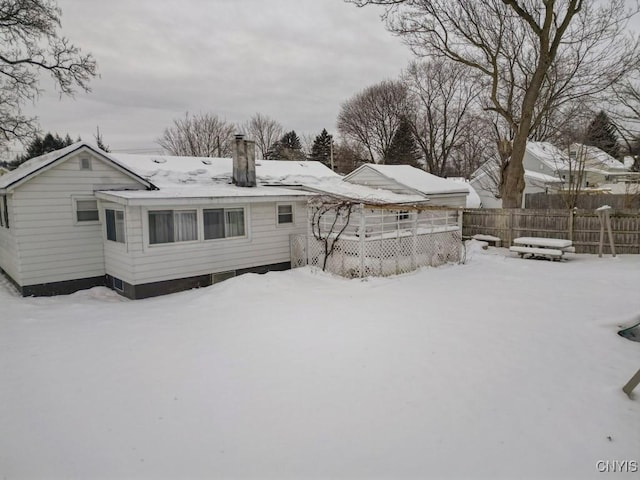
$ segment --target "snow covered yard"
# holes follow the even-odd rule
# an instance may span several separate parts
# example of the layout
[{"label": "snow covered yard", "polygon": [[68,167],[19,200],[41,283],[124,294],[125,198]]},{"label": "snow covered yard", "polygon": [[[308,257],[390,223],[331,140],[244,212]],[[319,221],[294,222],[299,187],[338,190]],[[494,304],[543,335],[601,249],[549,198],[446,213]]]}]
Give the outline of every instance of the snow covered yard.
[{"label": "snow covered yard", "polygon": [[[18,298],[5,282],[0,287],[0,478],[600,478],[597,461],[640,461],[640,391],[632,402],[620,389],[640,366],[640,345],[615,335],[619,325],[628,324],[640,315],[640,256],[605,257],[578,255],[563,263],[518,259],[502,249],[480,250],[472,246],[467,265],[427,269],[390,279],[346,280],[308,269],[239,277],[211,287],[148,300],[128,301],[103,288],[55,298]],[[638,472],[614,476],[637,478]]]}]

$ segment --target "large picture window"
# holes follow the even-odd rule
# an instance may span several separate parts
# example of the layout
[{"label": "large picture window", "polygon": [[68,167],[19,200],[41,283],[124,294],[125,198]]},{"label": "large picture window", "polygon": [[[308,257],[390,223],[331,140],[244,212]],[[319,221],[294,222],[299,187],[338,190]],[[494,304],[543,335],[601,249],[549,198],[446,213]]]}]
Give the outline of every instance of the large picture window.
[{"label": "large picture window", "polygon": [[160,211],[150,211],[148,216],[149,220],[149,244],[158,244],[180,242],[197,240],[198,236],[197,231],[197,214],[196,210],[186,210],[182,211],[166,210]]},{"label": "large picture window", "polygon": [[235,237],[241,237],[245,236],[245,217],[243,208],[230,208],[228,209],[207,209],[203,210],[204,229],[204,236],[205,240]]},{"label": "large picture window", "polygon": [[105,209],[105,218],[107,238],[108,240],[120,243],[125,243],[124,212],[119,210]]}]

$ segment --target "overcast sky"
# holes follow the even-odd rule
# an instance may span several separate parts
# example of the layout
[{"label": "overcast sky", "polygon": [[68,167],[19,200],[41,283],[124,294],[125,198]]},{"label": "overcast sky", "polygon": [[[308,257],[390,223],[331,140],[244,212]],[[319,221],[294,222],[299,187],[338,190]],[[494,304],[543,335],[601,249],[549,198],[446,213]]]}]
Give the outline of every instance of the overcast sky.
[{"label": "overcast sky", "polygon": [[60,99],[54,91],[48,91],[30,111],[38,115],[42,129],[93,141],[97,125],[113,151],[144,151],[160,150],[155,142],[171,122],[185,113],[213,113],[231,122],[242,122],[258,111],[279,121],[288,130],[316,135],[325,127],[332,134],[341,103],[366,87],[386,79],[397,77],[411,59],[411,54],[398,38],[387,32],[380,18],[380,7],[358,8],[341,0],[84,0],[57,0],[62,12],[62,33],[85,52],[91,52],[97,59],[100,77],[93,80],[91,93]]}]

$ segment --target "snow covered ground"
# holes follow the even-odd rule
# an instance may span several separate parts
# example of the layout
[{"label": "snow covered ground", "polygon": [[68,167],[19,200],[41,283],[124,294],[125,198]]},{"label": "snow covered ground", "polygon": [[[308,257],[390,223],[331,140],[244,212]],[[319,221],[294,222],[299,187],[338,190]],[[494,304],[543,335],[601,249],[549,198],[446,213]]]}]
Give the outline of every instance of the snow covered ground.
[{"label": "snow covered ground", "polygon": [[[479,250],[474,243],[466,265],[427,269],[390,279],[344,280],[310,269],[242,276],[208,288],[142,301],[127,301],[103,287],[58,298],[18,298],[5,281],[0,287],[0,478],[579,478],[604,478],[598,460],[640,462],[640,391],[631,401],[620,389],[640,366],[640,344],[617,336],[618,326],[631,324],[640,314],[640,256],[605,257],[574,255],[566,262],[525,260],[510,256],[504,249]],[[638,478],[633,471],[614,478]]]}]

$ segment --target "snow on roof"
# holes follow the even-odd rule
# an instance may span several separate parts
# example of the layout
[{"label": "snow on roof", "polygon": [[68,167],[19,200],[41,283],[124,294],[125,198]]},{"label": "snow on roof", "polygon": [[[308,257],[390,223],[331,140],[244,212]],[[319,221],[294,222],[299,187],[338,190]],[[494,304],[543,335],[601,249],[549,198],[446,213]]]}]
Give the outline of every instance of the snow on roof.
[{"label": "snow on roof", "polygon": [[31,159],[21,164],[15,169],[5,174],[0,177],[0,188],[5,188],[25,178],[38,170],[47,166],[62,157],[88,144],[84,142],[77,142],[62,149],[51,152]]},{"label": "snow on roof", "polygon": [[543,183],[562,183],[562,180],[560,178],[553,176],[530,170],[525,170],[525,178],[537,181]]},{"label": "snow on roof", "polygon": [[590,167],[603,169],[606,171],[611,169],[616,170],[627,170],[626,166],[621,162],[597,147],[580,144],[575,143],[571,145],[571,150],[577,152],[581,155],[584,155],[586,159],[585,163],[587,163]]},{"label": "snow on roof", "polygon": [[471,184],[466,179],[457,177],[455,178],[449,178],[449,180],[464,185],[468,190],[468,194],[466,200],[466,208],[480,208],[481,204],[481,198]]},{"label": "snow on roof", "polygon": [[[223,180],[231,180],[234,161],[230,158],[190,157],[153,155],[122,154],[110,154],[114,159],[161,188],[173,188],[179,186],[198,184],[216,184]],[[326,178],[340,178],[340,176],[320,162],[309,161],[257,160],[256,165],[256,175],[258,183],[269,185],[300,185]]]},{"label": "snow on roof", "polygon": [[332,179],[325,179],[321,181],[307,184],[307,187],[317,192],[347,198],[369,204],[412,204],[429,202],[422,195],[414,194],[403,194],[395,193],[389,190],[376,188],[352,183],[345,181],[340,177]]},{"label": "snow on roof", "polygon": [[526,148],[529,153],[532,154],[549,167],[554,170],[570,169],[570,159],[567,154],[549,142],[527,142]]},{"label": "snow on roof", "polygon": [[[461,187],[460,183],[446,179],[430,174],[423,170],[407,165],[388,165],[366,164],[358,168],[370,168],[387,177],[407,187],[427,195],[428,194],[463,193],[467,193],[468,189]],[[349,175],[344,179],[348,181]]]}]

